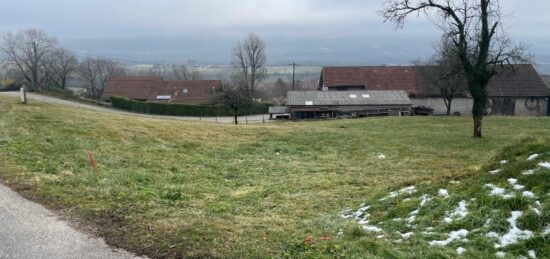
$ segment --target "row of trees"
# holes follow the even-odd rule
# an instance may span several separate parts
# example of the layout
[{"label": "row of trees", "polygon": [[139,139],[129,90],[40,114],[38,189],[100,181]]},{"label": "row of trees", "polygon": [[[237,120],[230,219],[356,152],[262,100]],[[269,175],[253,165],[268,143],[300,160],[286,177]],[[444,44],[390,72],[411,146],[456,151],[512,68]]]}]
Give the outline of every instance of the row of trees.
[{"label": "row of trees", "polygon": [[[15,73],[11,73],[15,80],[23,81],[31,91],[41,92],[45,86],[52,85],[66,92],[70,81],[74,78],[84,82],[89,97],[99,99],[109,79],[113,77],[127,75],[128,71],[119,63],[109,59],[89,57],[79,60],[74,52],[58,47],[56,39],[49,37],[44,31],[33,29],[13,33],[8,32],[3,37],[0,49],[5,55],[9,65],[14,69]],[[148,71],[144,71],[139,75],[154,76],[160,76],[175,80],[194,80],[199,78],[198,72],[184,65],[171,65],[168,70],[164,67],[157,68],[153,67]]]}]

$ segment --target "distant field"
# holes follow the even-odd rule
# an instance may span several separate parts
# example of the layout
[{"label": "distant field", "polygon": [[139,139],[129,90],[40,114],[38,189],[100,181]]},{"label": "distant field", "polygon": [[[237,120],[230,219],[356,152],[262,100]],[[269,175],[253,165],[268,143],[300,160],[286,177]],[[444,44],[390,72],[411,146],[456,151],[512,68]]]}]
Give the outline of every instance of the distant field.
[{"label": "distant field", "polygon": [[[485,139],[472,139],[471,119],[467,117],[390,117],[359,120],[343,120],[238,126],[161,120],[100,113],[31,102],[20,106],[14,98],[0,97],[0,178],[27,195],[93,227],[111,244],[154,257],[310,257],[437,258],[455,257],[457,253],[454,247],[431,247],[422,239],[414,237],[401,243],[376,238],[376,234],[362,231],[355,221],[341,218],[342,211],[348,208],[356,209],[363,203],[376,201],[391,191],[414,185],[426,192],[455,180],[464,180],[464,191],[487,168],[498,163],[502,154],[512,161],[528,153],[502,153],[506,146],[534,140],[540,148],[546,148],[539,138],[549,134],[550,118],[514,118],[492,117],[485,120]],[[469,250],[471,256],[479,252],[494,254],[489,246],[480,243]],[[87,151],[93,152],[99,169],[95,172],[87,158]],[[395,209],[409,209],[411,205],[396,203]],[[434,218],[426,217],[421,224],[433,223]],[[372,219],[383,219],[387,215],[375,214]],[[548,192],[546,184],[536,191]],[[544,240],[540,240],[532,246],[545,245]],[[450,187],[452,202],[461,198],[454,196]],[[520,201],[513,206],[529,206]],[[547,220],[549,212],[545,210],[543,220]],[[450,203],[439,209],[455,206]]]}]

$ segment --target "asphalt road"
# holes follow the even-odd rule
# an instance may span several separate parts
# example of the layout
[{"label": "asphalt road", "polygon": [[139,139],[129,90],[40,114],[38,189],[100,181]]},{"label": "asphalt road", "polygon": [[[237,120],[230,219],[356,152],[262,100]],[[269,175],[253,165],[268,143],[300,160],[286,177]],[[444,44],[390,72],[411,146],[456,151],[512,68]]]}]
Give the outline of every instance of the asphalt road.
[{"label": "asphalt road", "polygon": [[[112,113],[133,116],[145,117],[161,119],[191,121],[198,121],[216,123],[222,123],[229,124],[233,123],[233,117],[205,117],[201,118],[197,117],[165,116],[133,113],[115,109],[71,101],[61,99],[53,97],[29,93],[26,95],[30,101],[36,101],[59,105],[84,109],[100,112]],[[248,121],[249,124],[267,123],[270,115],[253,115],[251,116],[243,116],[239,117],[239,123],[244,125]],[[19,92],[0,92],[0,95],[16,97],[19,97]]]},{"label": "asphalt road", "polygon": [[84,234],[71,227],[67,222],[57,219],[54,213],[51,212],[40,205],[25,199],[18,194],[7,187],[0,184],[0,258],[44,258],[44,259],[55,258],[139,258],[125,251],[109,248],[102,239],[101,239]]}]

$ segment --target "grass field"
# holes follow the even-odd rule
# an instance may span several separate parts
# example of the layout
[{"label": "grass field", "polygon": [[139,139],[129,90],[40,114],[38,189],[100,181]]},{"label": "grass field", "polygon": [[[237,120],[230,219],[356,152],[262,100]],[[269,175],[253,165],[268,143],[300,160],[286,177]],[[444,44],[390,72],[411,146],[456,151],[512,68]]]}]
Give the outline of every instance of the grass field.
[{"label": "grass field", "polygon": [[[471,139],[471,119],[458,117],[397,117],[241,126],[183,122],[93,112],[37,103],[19,105],[14,98],[0,97],[0,178],[28,196],[61,211],[74,219],[90,225],[111,244],[154,257],[357,257],[402,258],[455,257],[455,248],[432,248],[418,237],[401,243],[378,239],[375,235],[361,230],[355,221],[342,218],[341,213],[347,208],[356,208],[363,203],[376,201],[389,192],[413,185],[426,192],[433,192],[434,186],[444,186],[452,180],[462,180],[465,188],[504,156],[506,147],[534,142],[547,143],[542,137],[550,133],[550,118],[486,118],[485,123],[485,139]],[[87,157],[87,151],[93,152],[99,170],[94,171]],[[397,204],[383,203],[376,208],[390,207]],[[399,205],[395,208],[409,209],[412,205]],[[539,225],[549,218],[547,209],[542,220]],[[382,219],[388,215],[374,215],[373,219]],[[486,249],[486,245],[477,245],[475,249]],[[461,198],[450,195],[453,201]]]}]

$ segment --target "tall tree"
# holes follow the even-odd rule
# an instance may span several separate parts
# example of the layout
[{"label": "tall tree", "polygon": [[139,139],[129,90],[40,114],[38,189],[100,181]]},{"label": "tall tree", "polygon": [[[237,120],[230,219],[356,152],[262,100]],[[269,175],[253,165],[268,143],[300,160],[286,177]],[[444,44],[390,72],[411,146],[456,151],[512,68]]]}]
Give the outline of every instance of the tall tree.
[{"label": "tall tree", "polygon": [[67,82],[70,77],[74,75],[77,70],[79,64],[77,59],[75,55],[71,52],[65,49],[58,48],[54,50],[51,54],[51,59],[50,63],[51,71],[49,74],[49,79],[58,86],[65,90],[66,90]]},{"label": "tall tree", "polygon": [[266,45],[256,34],[249,34],[244,40],[243,42],[239,42],[234,48],[232,52],[233,59],[232,63],[234,70],[233,79],[233,83],[244,89],[244,91],[250,98],[254,97],[256,88],[261,81],[265,79],[267,73],[266,66],[267,58],[265,52]]},{"label": "tall tree", "polygon": [[49,56],[55,48],[56,40],[50,37],[44,31],[33,29],[28,30],[24,30],[14,33],[9,32],[4,35],[2,45],[2,50],[7,57],[7,60],[13,63],[25,79],[30,85],[31,89],[37,91],[41,91],[43,83],[47,79],[50,72],[50,61]]},{"label": "tall tree", "polygon": [[237,126],[238,122],[238,117],[240,112],[245,108],[249,106],[252,102],[252,100],[244,88],[234,84],[230,83],[224,83],[222,86],[219,98],[222,103],[233,112],[234,122]]},{"label": "tall tree", "polygon": [[456,50],[456,55],[460,62],[467,83],[467,87],[473,99],[472,111],[474,124],[474,137],[482,138],[482,123],[488,99],[487,86],[491,78],[497,74],[500,66],[507,63],[511,64],[528,60],[525,56],[525,48],[512,44],[505,34],[501,19],[499,0],[387,0],[381,14],[387,22],[395,22],[398,28],[404,27],[406,19],[409,15],[435,15],[438,19],[434,23],[444,32],[444,36],[448,38]]},{"label": "tall tree", "polygon": [[79,68],[79,73],[83,80],[85,80],[87,84],[88,95],[93,98],[98,99],[100,98],[108,81],[113,77],[124,75],[125,73],[124,69],[118,64],[112,61],[106,60],[105,59],[87,58],[81,64]]}]

